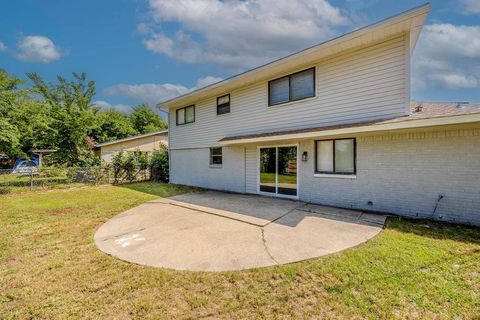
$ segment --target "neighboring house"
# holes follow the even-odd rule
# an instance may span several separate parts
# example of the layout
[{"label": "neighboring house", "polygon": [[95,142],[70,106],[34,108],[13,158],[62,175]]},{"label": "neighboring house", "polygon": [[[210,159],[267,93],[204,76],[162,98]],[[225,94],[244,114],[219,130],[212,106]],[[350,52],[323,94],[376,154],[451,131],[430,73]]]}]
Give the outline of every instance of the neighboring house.
[{"label": "neighboring house", "polygon": [[159,149],[161,144],[168,146],[168,130],[163,130],[165,131],[161,131],[138,135],[122,139],[95,145],[94,149],[101,159],[108,163],[111,162],[113,156],[117,153],[121,151],[130,152],[136,151],[147,152],[152,152]]},{"label": "neighboring house", "polygon": [[476,224],[480,224],[480,107],[465,104],[410,103],[410,63],[412,53],[430,8],[427,4],[217,83],[157,105],[169,111],[170,182],[231,191],[285,197],[313,203]]}]

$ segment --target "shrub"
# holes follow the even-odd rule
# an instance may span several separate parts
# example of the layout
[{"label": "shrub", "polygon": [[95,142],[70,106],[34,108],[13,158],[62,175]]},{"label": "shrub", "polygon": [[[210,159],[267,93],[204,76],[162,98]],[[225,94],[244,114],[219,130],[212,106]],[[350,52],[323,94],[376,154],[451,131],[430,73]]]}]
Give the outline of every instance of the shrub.
[{"label": "shrub", "polygon": [[[129,182],[136,181],[139,175],[140,174],[149,168],[150,161],[148,155],[144,152],[137,151],[124,153],[126,152],[121,151],[121,152],[115,154],[112,159],[111,166],[114,178],[114,184],[120,183],[125,180]],[[142,177],[145,179],[145,176]]]},{"label": "shrub", "polygon": [[11,189],[7,187],[1,187],[0,185],[0,195],[5,195],[10,193],[11,191]]},{"label": "shrub", "polygon": [[169,182],[169,160],[168,149],[165,145],[161,145],[161,149],[154,152],[150,163],[151,177],[151,181],[160,182]]}]

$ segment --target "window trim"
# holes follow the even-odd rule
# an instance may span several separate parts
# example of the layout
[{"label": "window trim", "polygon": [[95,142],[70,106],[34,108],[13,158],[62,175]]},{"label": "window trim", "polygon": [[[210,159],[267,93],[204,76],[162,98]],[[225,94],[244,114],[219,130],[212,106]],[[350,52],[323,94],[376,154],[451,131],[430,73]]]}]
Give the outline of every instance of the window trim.
[{"label": "window trim", "polygon": [[[210,147],[209,150],[209,166],[212,167],[219,167],[223,166],[223,147]],[[221,150],[221,154],[219,155],[213,155],[212,153],[213,149],[219,149]],[[212,161],[214,157],[220,157],[221,159],[221,163],[213,163],[213,161]]]},{"label": "window trim", "polygon": [[[316,97],[316,66],[299,71],[280,77],[273,79],[268,81],[268,106],[275,106],[285,104],[296,101],[299,101]],[[309,70],[313,70],[313,95],[297,99],[292,99],[291,92],[291,77],[295,75]],[[282,79],[288,77],[289,87],[289,97],[288,101],[276,103],[271,103],[271,82]]]},{"label": "window trim", "polygon": [[[192,123],[196,122],[195,121],[195,104],[193,104],[175,110],[176,119],[176,126],[184,125]],[[186,121],[186,109],[190,107],[193,107],[193,121],[187,122]],[[179,123],[178,120],[178,113],[180,110],[184,110],[184,123]]]},{"label": "window trim", "polygon": [[[351,176],[355,176],[357,173],[357,145],[356,138],[339,138],[337,139],[324,139],[314,140],[314,150],[315,154],[314,158],[315,162],[314,167],[314,175],[334,175]],[[341,140],[353,140],[353,158],[354,172],[335,172],[335,142]],[[319,171],[317,168],[317,159],[318,155],[317,150],[317,141],[332,141],[333,155],[333,172],[323,171]]]},{"label": "window trim", "polygon": [[[227,114],[231,112],[230,108],[231,106],[231,99],[230,94],[224,94],[226,95],[219,96],[217,97],[217,101],[216,105],[217,115],[222,115]],[[229,101],[228,102],[228,112],[220,113],[219,112],[219,107],[222,106],[226,105],[226,103],[219,105],[219,99],[225,97],[228,96]]]}]

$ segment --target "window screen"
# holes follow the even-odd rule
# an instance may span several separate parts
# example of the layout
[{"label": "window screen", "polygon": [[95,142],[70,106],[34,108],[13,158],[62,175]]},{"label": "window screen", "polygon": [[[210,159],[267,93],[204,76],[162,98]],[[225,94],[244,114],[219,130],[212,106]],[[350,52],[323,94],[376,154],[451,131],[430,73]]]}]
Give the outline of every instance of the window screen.
[{"label": "window screen", "polygon": [[290,92],[291,100],[298,100],[303,98],[310,97],[314,96],[314,69],[310,69],[305,71],[301,72],[295,74],[290,77]]},{"label": "window screen", "polygon": [[215,148],[210,148],[210,165],[222,165],[223,162],[222,149],[221,147],[213,147]]},{"label": "window screen", "polygon": [[193,105],[179,109],[176,110],[176,124],[179,125],[195,122],[195,107],[196,106]]},{"label": "window screen", "polygon": [[228,113],[230,112],[230,96],[229,94],[217,98],[217,115]]},{"label": "window screen", "polygon": [[315,96],[315,68],[311,68],[306,70],[289,75],[269,82],[269,104],[270,106]]},{"label": "window screen", "polygon": [[269,91],[270,97],[270,105],[274,105],[287,102],[289,101],[289,77],[284,77],[270,82],[270,87]]},{"label": "window screen", "polygon": [[318,173],[347,174],[353,174],[356,172],[355,159],[355,139],[351,138],[347,139],[342,139],[324,140],[316,141],[316,166],[315,171]]}]

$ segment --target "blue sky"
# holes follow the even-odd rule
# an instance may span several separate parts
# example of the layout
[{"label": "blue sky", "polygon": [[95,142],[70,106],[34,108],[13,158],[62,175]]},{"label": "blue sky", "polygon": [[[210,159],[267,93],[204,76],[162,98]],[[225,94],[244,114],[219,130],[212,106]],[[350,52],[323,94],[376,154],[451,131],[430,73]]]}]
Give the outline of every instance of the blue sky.
[{"label": "blue sky", "polygon": [[[92,0],[72,1],[50,0],[18,0],[3,2],[0,12],[0,68],[25,80],[25,73],[35,71],[51,82],[57,74],[68,76],[71,71],[86,72],[89,78],[97,82],[97,94],[94,99],[99,105],[128,111],[130,106],[145,102],[150,105],[203,86],[357,28],[423,4],[425,1],[337,0],[265,0],[261,1],[173,0]],[[463,101],[480,102],[480,0],[431,0],[432,9],[416,49],[413,62],[412,99],[440,101]]]}]

